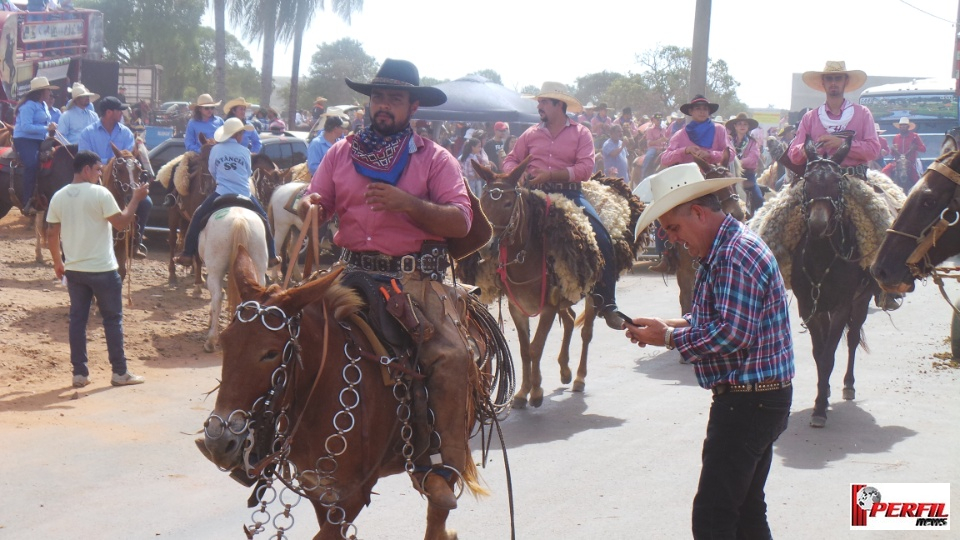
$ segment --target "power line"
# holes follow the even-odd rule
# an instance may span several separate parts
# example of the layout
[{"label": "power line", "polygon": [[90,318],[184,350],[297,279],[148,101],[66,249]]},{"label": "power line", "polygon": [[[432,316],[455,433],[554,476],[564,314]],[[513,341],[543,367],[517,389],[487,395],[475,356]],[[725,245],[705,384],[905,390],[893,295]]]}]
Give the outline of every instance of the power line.
[{"label": "power line", "polygon": [[952,26],[956,26],[956,22],[941,17],[926,11],[903,0],[899,0],[901,3],[918,11],[932,17],[948,23]]}]

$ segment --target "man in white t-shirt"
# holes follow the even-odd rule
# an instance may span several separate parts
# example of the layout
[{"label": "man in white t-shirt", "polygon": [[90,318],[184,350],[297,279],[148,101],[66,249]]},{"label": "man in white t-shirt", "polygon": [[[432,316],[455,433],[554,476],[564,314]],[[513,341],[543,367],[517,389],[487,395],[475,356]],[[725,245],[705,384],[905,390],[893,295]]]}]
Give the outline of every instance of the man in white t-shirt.
[{"label": "man in white t-shirt", "polygon": [[[65,279],[70,299],[69,338],[73,371],[73,386],[79,388],[89,385],[89,371],[87,366],[86,327],[92,300],[95,296],[103,321],[109,358],[113,373],[110,383],[116,387],[144,383],[143,377],[132,374],[127,368],[123,341],[122,284],[113,247],[113,236],[111,226],[119,230],[126,228],[134,219],[137,206],[148,194],[148,184],[144,183],[134,190],[131,202],[121,211],[111,192],[99,184],[102,166],[100,156],[91,151],[81,151],[74,160],[74,180],[57,192],[50,201],[46,220],[49,225],[47,237],[57,279]],[[63,257],[61,257],[61,238],[63,245]]]}]

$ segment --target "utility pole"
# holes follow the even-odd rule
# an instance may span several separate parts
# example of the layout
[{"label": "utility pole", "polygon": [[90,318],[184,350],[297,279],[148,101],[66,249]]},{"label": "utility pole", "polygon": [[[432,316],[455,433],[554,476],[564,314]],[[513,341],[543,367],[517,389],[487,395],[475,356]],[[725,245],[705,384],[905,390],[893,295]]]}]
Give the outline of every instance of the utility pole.
[{"label": "utility pole", "polygon": [[690,84],[691,97],[697,93],[706,96],[710,21],[711,15],[711,0],[696,0],[696,7],[692,50]]}]

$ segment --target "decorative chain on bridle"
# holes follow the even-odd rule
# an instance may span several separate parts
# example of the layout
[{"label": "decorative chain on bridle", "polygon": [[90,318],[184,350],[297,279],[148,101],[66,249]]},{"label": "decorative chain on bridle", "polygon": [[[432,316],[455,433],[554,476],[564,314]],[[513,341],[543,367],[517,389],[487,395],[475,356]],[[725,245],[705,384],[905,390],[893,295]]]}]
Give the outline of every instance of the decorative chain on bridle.
[{"label": "decorative chain on bridle", "polygon": [[[220,438],[227,429],[235,436],[246,436],[244,444],[244,470],[252,477],[258,477],[259,481],[255,496],[259,506],[251,515],[252,524],[244,527],[249,539],[265,530],[267,524],[272,525],[275,531],[271,536],[279,540],[287,538],[286,532],[294,526],[292,511],[304,497],[317,502],[326,509],[325,521],[340,528],[340,537],[345,540],[357,538],[357,529],[340,503],[345,495],[337,486],[335,475],[339,467],[337,459],[348,450],[347,434],[357,425],[354,411],[360,406],[360,394],[357,388],[364,378],[358,362],[364,357],[361,349],[351,338],[344,344],[343,353],[346,363],[340,372],[344,385],[339,394],[340,410],[331,418],[334,431],[323,443],[326,454],[315,461],[314,468],[300,471],[289,458],[293,437],[300,421],[290,422],[291,398],[284,400],[292,375],[291,366],[303,366],[299,341],[301,314],[288,315],[279,307],[262,305],[255,301],[246,301],[237,306],[236,317],[240,323],[249,323],[259,320],[269,330],[277,332],[287,329],[289,335],[284,347],[280,364],[271,375],[271,388],[256,401],[250,410],[235,410],[225,419],[211,414],[204,426],[205,435],[213,439]],[[415,453],[411,421],[412,413],[410,386],[398,369],[393,379],[393,395],[398,401],[397,411],[405,470],[411,475],[418,471],[413,461]],[[433,428],[432,410],[428,425],[431,434],[431,449],[440,447],[439,435]],[[386,356],[379,358],[379,363],[388,367],[400,359]],[[277,500],[283,509],[273,516],[267,508]],[[267,456],[257,456],[253,453],[266,444],[272,453]],[[342,321],[339,326],[350,334],[351,327]],[[324,366],[322,362],[317,375],[318,382]],[[278,479],[282,485],[279,490],[273,485]],[[305,411],[310,395],[300,408]],[[251,457],[261,458],[256,464],[251,463]],[[271,434],[273,440],[264,440]]]},{"label": "decorative chain on bridle", "polygon": [[[516,195],[516,199],[509,219],[506,225],[491,224],[496,234],[495,245],[524,246],[523,231],[519,228],[525,217],[523,191],[519,185],[511,187],[507,184],[502,182],[496,182],[484,191],[484,196],[489,198],[493,201],[499,201],[507,190],[512,190]],[[513,259],[505,265],[522,264],[526,261],[526,249],[519,249]]]}]

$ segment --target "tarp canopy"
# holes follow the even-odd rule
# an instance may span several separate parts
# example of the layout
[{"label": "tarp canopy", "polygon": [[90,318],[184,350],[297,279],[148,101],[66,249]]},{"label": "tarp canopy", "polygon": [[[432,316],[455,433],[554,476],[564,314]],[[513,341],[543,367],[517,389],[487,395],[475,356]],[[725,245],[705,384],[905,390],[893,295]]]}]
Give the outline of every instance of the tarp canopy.
[{"label": "tarp canopy", "polygon": [[518,93],[478,75],[470,75],[456,80],[435,85],[447,95],[447,102],[437,107],[422,107],[413,115],[414,119],[450,121],[512,122],[535,123],[540,121],[535,100],[522,98]]}]

